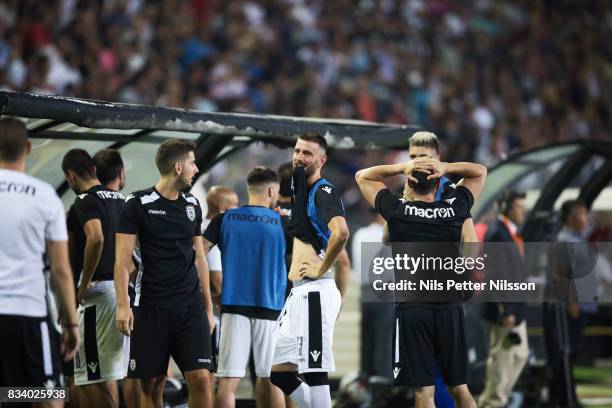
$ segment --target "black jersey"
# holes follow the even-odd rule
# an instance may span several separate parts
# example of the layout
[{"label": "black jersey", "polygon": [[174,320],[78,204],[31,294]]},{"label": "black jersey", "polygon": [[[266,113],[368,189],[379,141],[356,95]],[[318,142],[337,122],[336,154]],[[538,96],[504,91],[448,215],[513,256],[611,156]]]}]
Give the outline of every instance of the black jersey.
[{"label": "black jersey", "polygon": [[[375,201],[375,207],[387,221],[390,239],[394,257],[399,254],[403,257],[406,253],[413,258],[420,257],[423,261],[428,260],[433,267],[420,270],[421,274],[417,273],[396,272],[396,281],[406,278],[416,283],[420,287],[420,281],[431,279],[444,283],[447,279],[464,280],[469,276],[465,273],[459,274],[453,269],[442,268],[442,264],[432,261],[436,259],[444,260],[460,258],[461,254],[460,247],[462,226],[470,211],[474,199],[469,189],[461,186],[455,189],[454,195],[448,195],[443,200],[434,202],[412,201],[397,197],[387,189],[381,190],[377,195]],[[423,289],[422,291],[414,291],[409,293],[399,301],[414,305],[420,299],[438,304],[459,302],[466,297],[465,293],[440,290]]]},{"label": "black jersey", "polygon": [[91,281],[109,280],[113,280],[114,276],[115,248],[115,234],[119,213],[124,203],[125,197],[119,192],[109,189],[101,184],[93,187],[86,192],[77,196],[74,206],[76,215],[83,230],[86,223],[91,220],[96,219],[100,220],[104,239],[102,253]]},{"label": "black jersey", "polygon": [[201,289],[195,262],[195,251],[193,245],[193,237],[201,235],[202,211],[197,199],[189,193],[180,193],[177,200],[169,200],[164,197],[154,187],[136,192],[129,195],[122,210],[117,232],[138,235],[142,262],[136,280],[134,306],[140,306],[166,308],[187,306],[202,303]]},{"label": "black jersey", "polygon": [[74,284],[76,289],[80,277],[83,265],[84,250],[86,238],[82,227],[77,216],[74,203],[72,204],[67,214],[67,229],[71,236],[70,261],[73,272]]}]

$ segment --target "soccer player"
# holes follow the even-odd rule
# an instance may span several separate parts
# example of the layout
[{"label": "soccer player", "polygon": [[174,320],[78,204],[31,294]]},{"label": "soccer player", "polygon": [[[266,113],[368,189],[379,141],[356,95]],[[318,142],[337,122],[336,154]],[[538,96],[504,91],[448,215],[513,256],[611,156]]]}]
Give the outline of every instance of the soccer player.
[{"label": "soccer player", "polygon": [[[294,172],[293,181],[293,203],[289,227],[294,239],[291,270],[289,276],[294,285],[276,327],[276,341],[274,353],[271,381],[294,400],[300,407],[331,407],[328,373],[335,369],[332,351],[334,326],[341,306],[341,296],[334,280],[333,265],[345,247],[349,234],[344,215],[344,207],[333,184],[321,177],[321,170],[327,159],[326,152],[327,144],[323,136],[313,133],[307,133],[299,136],[294,148],[293,159]],[[304,375],[305,383],[298,378],[297,373]],[[346,282],[340,282],[340,287],[344,287]]]},{"label": "soccer player", "polygon": [[80,304],[77,314],[79,321],[79,331],[83,341],[74,361],[74,379],[76,385],[82,387],[82,395],[90,405],[98,402],[107,406],[118,406],[119,400],[117,381],[124,378],[127,372],[127,359],[129,352],[129,340],[115,329],[116,307],[116,300],[113,276],[115,253],[115,235],[118,216],[125,199],[120,192],[112,190],[101,184],[96,175],[96,167],[93,159],[84,149],[71,149],[62,159],[62,170],[71,188],[77,195],[74,206],[79,223],[85,237],[83,260],[83,268],[78,286],[77,299]]},{"label": "soccer player", "polygon": [[252,348],[257,379],[256,388],[257,405],[263,407],[283,406],[283,396],[269,381],[273,349],[273,328],[283,306],[286,282],[285,253],[285,240],[280,216],[275,210],[279,189],[278,172],[264,167],[256,167],[247,174],[247,182],[249,200],[247,205],[218,214],[213,218],[204,234],[206,251],[218,244],[221,253],[223,269],[223,282],[221,294],[221,331],[218,375],[219,387],[214,405],[222,408],[235,406],[235,394],[241,378],[245,376],[250,351]]},{"label": "soccer player", "polygon": [[[50,389],[62,385],[60,367],[60,345],[56,333],[49,322],[46,301],[43,256],[46,252],[50,259],[51,271],[61,304],[63,327],[61,346],[65,361],[71,359],[79,346],[74,287],[68,258],[66,225],[63,205],[53,188],[47,183],[25,174],[27,157],[32,148],[25,125],[19,120],[12,118],[2,118],[0,123],[0,222],[5,239],[0,240],[0,384],[4,387],[46,387]],[[62,407],[63,401],[41,403],[42,407]]]},{"label": "soccer player", "polygon": [[[211,367],[211,352],[210,335],[214,327],[208,268],[201,235],[202,213],[198,200],[190,194],[182,192],[192,185],[193,178],[198,171],[194,156],[195,146],[192,142],[173,139],[162,142],[156,153],[155,161],[161,177],[155,186],[129,195],[121,212],[116,239],[115,281],[118,305],[116,326],[121,332],[131,337],[128,377],[142,379],[141,406],[161,408],[163,404],[163,392],[170,355],[183,373],[189,387],[189,407],[209,407],[211,403],[209,371]],[[142,262],[136,278],[135,297],[131,309],[128,294],[128,278],[134,247],[138,237]]]},{"label": "soccer player", "polygon": [[[390,242],[445,243],[455,243],[453,256],[459,256],[462,227],[474,202],[482,189],[486,175],[486,167],[470,163],[441,163],[435,158],[421,157],[403,164],[377,166],[356,172],[356,180],[362,193],[368,202],[381,213],[388,223]],[[449,297],[439,302],[416,301],[400,302],[396,308],[396,323],[394,345],[394,375],[396,382],[413,386],[416,407],[433,407],[435,375],[432,362],[436,361],[445,382],[450,388],[457,407],[477,407],[467,387],[467,352],[464,323],[464,313],[460,298]],[[387,178],[405,174],[414,193],[414,200],[407,200],[394,196],[383,182]],[[453,196],[440,201],[435,201],[435,188],[439,178],[450,173],[464,177],[458,184]]]}]

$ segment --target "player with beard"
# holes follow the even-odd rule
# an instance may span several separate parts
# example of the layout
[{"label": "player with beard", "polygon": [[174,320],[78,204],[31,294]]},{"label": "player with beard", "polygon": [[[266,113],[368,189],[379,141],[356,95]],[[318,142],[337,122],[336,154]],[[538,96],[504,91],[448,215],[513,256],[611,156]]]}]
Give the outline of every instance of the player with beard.
[{"label": "player with beard", "polygon": [[[202,211],[197,199],[184,191],[192,185],[193,178],[198,171],[194,158],[195,145],[188,141],[172,139],[162,142],[154,158],[161,177],[154,187],[129,194],[121,212],[116,240],[115,281],[118,305],[116,325],[120,331],[131,338],[128,377],[142,379],[141,406],[161,408],[163,405],[163,393],[168,363],[171,356],[183,373],[189,387],[189,407],[211,407],[210,375],[211,361],[210,335],[214,327],[208,268],[201,233]],[[142,262],[136,278],[135,297],[131,309],[128,294],[128,279],[133,251],[138,237]]]},{"label": "player with beard", "polygon": [[[341,295],[334,281],[334,272],[332,267],[343,250],[349,235],[342,202],[333,184],[321,177],[321,170],[326,161],[327,142],[320,134],[307,133],[299,136],[294,148],[293,159],[294,172],[293,177],[292,206],[289,228],[294,238],[291,269],[289,275],[294,285],[276,327],[276,340],[271,378],[272,382],[301,407],[331,407],[328,373],[335,370],[332,348],[334,326],[341,306]],[[303,374],[305,382],[301,381],[297,374]],[[341,287],[345,287],[345,282],[341,282]]]}]

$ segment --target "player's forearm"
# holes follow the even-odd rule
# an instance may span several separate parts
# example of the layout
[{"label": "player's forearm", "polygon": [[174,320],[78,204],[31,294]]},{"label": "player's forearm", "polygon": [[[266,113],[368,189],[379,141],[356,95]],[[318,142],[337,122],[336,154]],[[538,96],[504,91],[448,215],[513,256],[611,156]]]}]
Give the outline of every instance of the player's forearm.
[{"label": "player's forearm", "polygon": [[327,249],[319,271],[319,276],[322,276],[336,261],[338,257],[342,251],[344,249],[349,236],[348,231],[342,232],[332,232],[331,236],[330,236]]},{"label": "player's forearm", "polygon": [[444,163],[444,174],[455,174],[463,177],[464,178],[480,178],[486,176],[487,172],[486,167],[480,164],[467,162],[457,162],[453,163]]},{"label": "player's forearm", "polygon": [[63,313],[63,323],[66,325],[73,325],[77,323],[76,310],[76,302],[73,284],[72,281],[73,280],[70,268],[66,264],[66,267],[55,268],[57,270],[52,270],[55,287],[58,293],[61,305],[61,309]]},{"label": "player's forearm", "polygon": [[196,266],[202,289],[203,302],[206,306],[207,311],[212,311],[213,309],[211,293],[210,284],[210,278],[208,265],[206,259],[203,257],[196,257]]},{"label": "player's forearm", "polygon": [[344,296],[350,277],[350,261],[346,252],[347,251],[343,251],[336,261],[335,265],[335,280],[337,288],[340,292],[341,296]]},{"label": "player's forearm", "polygon": [[104,242],[103,239],[99,239],[93,240],[88,239],[86,243],[84,251],[83,270],[83,275],[81,279],[81,287],[86,287],[91,281],[103,252],[103,246]]},{"label": "player's forearm", "polygon": [[371,181],[376,181],[381,182],[390,177],[403,174],[405,171],[406,163],[399,163],[401,164],[385,165],[376,166],[364,169],[357,172],[355,177],[358,184],[361,183]]},{"label": "player's forearm", "polygon": [[114,269],[114,282],[117,300],[118,307],[121,308],[129,307],[130,302],[129,301],[128,287],[129,285],[129,263],[117,262],[116,261]]},{"label": "player's forearm", "polygon": [[49,249],[51,272],[55,287],[58,293],[61,305],[61,309],[63,313],[63,323],[66,325],[73,325],[77,323],[76,312],[76,302],[74,289],[72,272],[69,264],[67,247],[66,242],[59,241],[49,243]]}]

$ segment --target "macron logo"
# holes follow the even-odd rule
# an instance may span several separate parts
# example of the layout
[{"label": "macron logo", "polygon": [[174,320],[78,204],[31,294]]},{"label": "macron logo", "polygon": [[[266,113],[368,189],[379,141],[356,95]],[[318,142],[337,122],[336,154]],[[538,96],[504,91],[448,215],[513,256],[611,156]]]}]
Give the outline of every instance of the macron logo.
[{"label": "macron logo", "polygon": [[318,359],[321,353],[320,352],[320,351],[315,350],[311,352],[310,353],[315,363]]},{"label": "macron logo", "polygon": [[423,218],[431,219],[442,218],[451,218],[455,216],[454,208],[426,208],[428,209],[413,206],[411,205],[406,205],[404,211],[404,216],[415,216]]},{"label": "macron logo", "polygon": [[148,212],[149,214],[160,215],[166,215],[166,211],[162,210],[154,210],[150,209]]},{"label": "macron logo", "polygon": [[454,198],[450,198],[445,200],[449,205],[453,205],[453,204],[456,199],[456,197],[452,197]]},{"label": "macron logo", "polygon": [[401,369],[400,367],[396,367],[393,369],[393,373],[394,379],[398,379],[397,378]]},{"label": "macron logo", "polygon": [[329,186],[324,186],[326,187],[322,187],[321,190],[325,191],[326,193],[331,194],[332,190],[333,189]]}]

